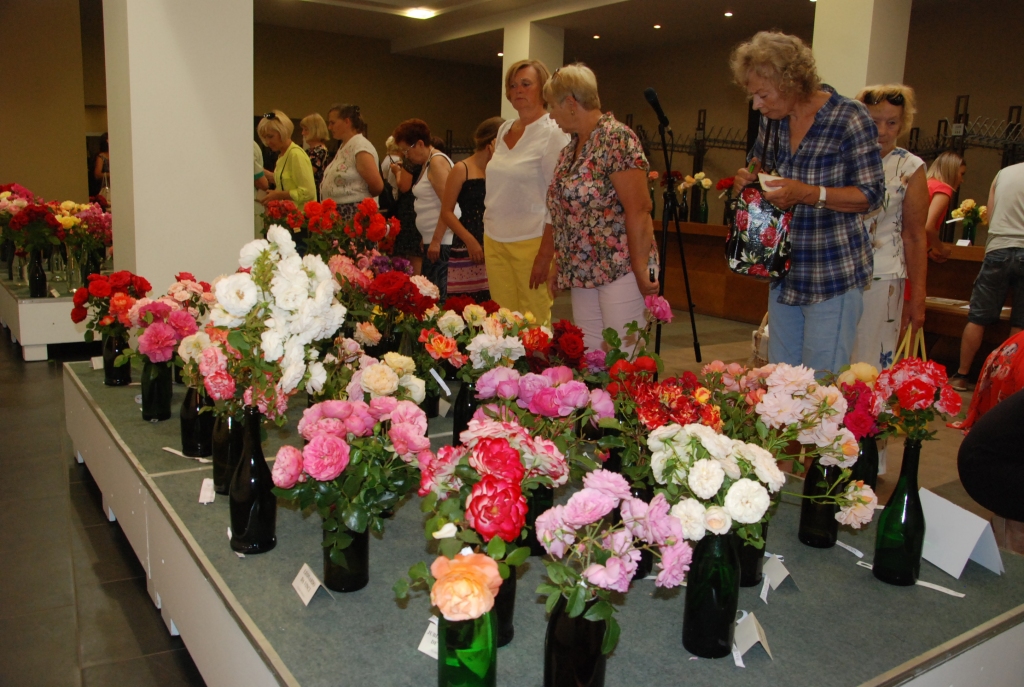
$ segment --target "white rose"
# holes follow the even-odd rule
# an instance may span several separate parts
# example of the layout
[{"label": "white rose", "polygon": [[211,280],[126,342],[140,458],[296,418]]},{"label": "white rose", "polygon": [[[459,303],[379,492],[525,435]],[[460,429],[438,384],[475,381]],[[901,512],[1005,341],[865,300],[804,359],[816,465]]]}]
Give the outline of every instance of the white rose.
[{"label": "white rose", "polygon": [[231,328],[236,327],[245,322],[244,317],[236,317],[232,315],[225,310],[218,304],[212,307],[209,314],[210,318],[210,323],[218,327],[226,327]]},{"label": "white rose", "polygon": [[302,258],[302,265],[314,275],[314,280],[317,284],[328,282],[334,284],[337,289],[341,286],[334,280],[328,267],[319,255],[312,254],[308,254]]},{"label": "white rose", "polygon": [[465,330],[465,324],[461,317],[453,311],[447,310],[437,321],[437,326],[440,332],[446,336],[453,337]]},{"label": "white rose", "polygon": [[699,541],[704,537],[706,528],[705,521],[705,508],[698,500],[687,498],[674,505],[670,511],[670,515],[674,517],[680,522],[684,537],[691,541]]},{"label": "white rose", "polygon": [[199,332],[183,338],[178,348],[178,353],[185,363],[191,362],[194,359],[198,359],[203,351],[211,345],[210,337],[204,332]]},{"label": "white rose", "polygon": [[[494,336],[487,334],[478,334],[467,346],[467,351],[470,355],[470,359],[475,369],[482,369],[492,364],[500,357],[501,345],[499,340]],[[468,309],[473,306],[467,306]]]},{"label": "white rose", "polygon": [[770,498],[767,490],[760,483],[744,478],[737,481],[729,488],[724,501],[725,509],[734,520],[743,524],[752,524],[760,521],[770,504]]},{"label": "white rose", "polygon": [[281,364],[284,367],[295,364],[303,364],[305,361],[305,349],[303,344],[297,338],[293,337],[285,340],[284,344],[283,357]]},{"label": "white rose", "polygon": [[289,231],[279,225],[272,225],[267,233],[267,240],[275,245],[278,252],[282,258],[286,258],[295,255],[295,245]]},{"label": "white rose", "polygon": [[442,539],[453,538],[456,536],[458,529],[454,523],[447,523],[438,530],[432,534],[433,539]]},{"label": "white rose", "polygon": [[[652,473],[657,481],[661,484],[667,484],[670,479],[675,484],[682,484],[685,482],[687,473],[687,463],[680,459],[678,455],[670,449],[668,450],[653,451],[651,461]],[[673,466],[667,475],[666,472],[670,459],[673,463]]]},{"label": "white rose", "polygon": [[230,314],[236,317],[243,317],[249,313],[257,301],[259,290],[248,273],[241,272],[232,275],[219,282],[216,288],[217,303]]},{"label": "white rose", "polygon": [[416,371],[415,361],[412,358],[395,352],[387,352],[382,357],[382,362],[390,367],[400,376],[410,375]]},{"label": "white rose", "polygon": [[392,395],[397,391],[399,384],[399,377],[391,368],[386,365],[378,363],[371,365],[362,371],[361,386],[364,391],[370,394],[372,398]]},{"label": "white rose", "polygon": [[685,425],[684,429],[692,436],[696,436],[713,459],[720,460],[725,460],[732,452],[732,448],[733,440],[726,436],[721,434],[704,425],[696,424]]},{"label": "white rose", "polygon": [[270,249],[268,240],[262,239],[258,239],[245,244],[240,251],[239,263],[242,268],[248,269],[253,267],[260,254]]},{"label": "white rose", "polygon": [[261,346],[263,350],[263,359],[269,362],[275,362],[283,356],[283,338],[280,332],[275,329],[268,329],[261,334]]},{"label": "white rose", "polygon": [[309,364],[307,369],[310,375],[305,387],[306,394],[314,394],[320,392],[322,389],[327,377],[327,372],[323,364],[319,362],[313,362]]},{"label": "white rose", "polygon": [[726,534],[730,531],[732,524],[732,519],[728,512],[720,506],[715,505],[707,508],[704,514],[704,523],[707,530],[714,534],[720,535]]},{"label": "white rose", "polygon": [[686,440],[687,436],[682,426],[675,423],[671,423],[657,428],[651,431],[648,435],[647,443],[649,448],[654,451],[672,450],[674,446],[680,439],[680,435],[682,435],[682,440]]},{"label": "white rose", "polygon": [[737,441],[737,456],[750,463],[758,479],[767,484],[770,491],[776,494],[784,485],[786,480],[785,473],[778,468],[777,461],[771,453],[759,446]]},{"label": "white rose", "polygon": [[422,403],[426,396],[425,382],[421,379],[410,374],[406,374],[401,377],[399,381],[400,386],[408,392],[412,401],[417,404]]},{"label": "white rose", "polygon": [[299,383],[303,377],[306,371],[306,367],[301,361],[284,367],[279,385],[282,391],[286,394],[296,389]]},{"label": "white rose", "polygon": [[513,362],[526,355],[525,348],[521,340],[517,337],[510,336],[506,336],[501,339],[502,351],[504,356]]},{"label": "white rose", "polygon": [[421,295],[428,298],[439,299],[440,297],[440,293],[438,287],[427,278],[421,275],[417,275],[410,277],[410,281],[416,286]]},{"label": "white rose", "polygon": [[722,467],[717,461],[706,459],[700,459],[693,463],[690,469],[687,481],[690,488],[696,496],[702,499],[709,499],[715,496],[723,484],[725,473]]}]

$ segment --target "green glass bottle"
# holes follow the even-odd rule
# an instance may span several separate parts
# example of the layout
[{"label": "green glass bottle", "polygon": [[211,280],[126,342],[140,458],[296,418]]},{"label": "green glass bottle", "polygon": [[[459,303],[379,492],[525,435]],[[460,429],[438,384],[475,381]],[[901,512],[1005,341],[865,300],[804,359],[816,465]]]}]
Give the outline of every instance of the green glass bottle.
[{"label": "green glass bottle", "polygon": [[828,492],[829,486],[835,484],[841,475],[842,469],[836,465],[822,466],[816,459],[806,473],[803,493],[805,498],[801,502],[801,513],[797,538],[804,544],[816,548],[832,548],[837,541],[838,521],[834,518],[839,509],[835,504],[818,502],[809,497],[823,496]]},{"label": "green glass bottle", "polygon": [[493,610],[476,619],[461,621],[448,621],[443,616],[439,618],[438,631],[438,687],[496,687],[497,625]]},{"label": "green glass bottle", "polygon": [[876,578],[893,585],[904,586],[914,585],[919,577],[921,558],[925,534],[925,520],[918,489],[918,473],[921,445],[921,441],[908,439],[905,443],[901,472],[894,491],[878,520],[873,565],[873,573]]},{"label": "green glass bottle", "polygon": [[699,219],[700,223],[707,224],[709,219],[709,207],[707,199],[707,191],[701,191],[701,200],[699,208]]},{"label": "green glass bottle", "polygon": [[732,649],[740,584],[740,564],[736,534],[716,535],[708,533],[696,545],[687,579],[682,634],[682,642],[685,649],[697,656],[707,658],[717,658],[728,656]]}]

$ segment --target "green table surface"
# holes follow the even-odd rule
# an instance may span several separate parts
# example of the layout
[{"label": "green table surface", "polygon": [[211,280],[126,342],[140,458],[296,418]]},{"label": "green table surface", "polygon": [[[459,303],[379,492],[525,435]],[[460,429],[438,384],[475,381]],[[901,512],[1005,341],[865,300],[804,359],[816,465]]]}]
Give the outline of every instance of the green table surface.
[{"label": "green table surface", "polygon": [[[49,293],[51,289],[55,290],[60,294],[60,299],[70,299],[73,295],[73,289],[68,289],[68,284],[67,280],[53,281],[53,273],[47,271],[47,294],[46,298],[53,300],[55,298]],[[0,282],[17,300],[43,300],[41,299],[32,299],[29,294],[29,288],[27,283],[19,284],[16,280],[12,281],[2,277]],[[5,266],[0,265],[5,278],[6,277],[6,270]]]},{"label": "green table surface", "polygon": [[[648,684],[853,686],[876,677],[1024,603],[1024,557],[1002,551],[1006,571],[1001,577],[969,561],[959,581],[923,561],[921,579],[967,594],[961,599],[922,587],[893,587],[877,581],[853,554],[839,547],[823,550],[803,546],[796,537],[800,508],[784,501],[770,527],[767,550],[782,555],[793,578],[769,594],[767,605],[758,598],[760,587],[741,589],[739,609],[753,611],[765,630],[775,660],[755,646],[744,657],[746,668],[737,668],[731,659],[695,659],[680,645],[685,589],[657,590],[652,580],[639,581],[617,602],[622,638],[607,664],[607,686]],[[163,445],[181,449],[176,411],[185,391],[179,384],[174,389],[175,418],[161,423],[143,422],[135,397],[140,387],[104,388],[101,373],[79,362],[68,366],[122,439],[129,446],[229,588],[302,686],[425,686],[436,682],[436,661],[416,650],[432,611],[423,592],[399,604],[390,587],[417,561],[435,558],[423,536],[419,498],[413,497],[397,510],[384,535],[371,541],[369,586],[350,594],[318,592],[306,608],[290,585],[304,562],[322,575],[320,517],[301,514],[283,501],[278,505],[277,548],[266,554],[238,558],[227,545],[228,501],[224,495],[208,506],[197,502],[202,479],[212,475],[211,467],[162,451]],[[543,601],[534,591],[541,580],[544,565],[533,557],[519,571],[514,642],[498,651],[498,685],[537,687],[542,681],[545,616]],[[874,527],[859,531],[841,527],[839,539],[864,552],[869,563],[873,549]],[[270,430],[264,453],[271,459],[280,443],[301,444],[294,430],[295,407],[290,427]],[[439,418],[429,423],[435,449],[448,441],[451,419]],[[792,479],[786,491],[800,491],[800,483]]]}]

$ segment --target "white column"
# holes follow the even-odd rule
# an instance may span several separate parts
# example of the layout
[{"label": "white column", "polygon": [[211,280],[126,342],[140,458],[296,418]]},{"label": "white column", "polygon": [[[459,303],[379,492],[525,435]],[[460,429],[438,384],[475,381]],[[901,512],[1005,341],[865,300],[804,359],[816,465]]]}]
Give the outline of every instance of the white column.
[{"label": "white column", "polygon": [[504,76],[510,66],[516,62],[526,59],[540,60],[552,72],[563,64],[564,42],[564,28],[524,20],[504,26],[502,80],[501,87],[502,116],[507,119],[517,118],[517,113],[505,97]]},{"label": "white column", "polygon": [[903,82],[912,0],[816,0],[813,50],[821,78],[843,95],[852,97],[866,85]]},{"label": "white column", "polygon": [[177,271],[188,271],[205,280],[236,269],[238,249],[252,237],[253,13],[251,0],[104,0],[104,27],[115,266],[148,277],[158,295],[164,291]]}]

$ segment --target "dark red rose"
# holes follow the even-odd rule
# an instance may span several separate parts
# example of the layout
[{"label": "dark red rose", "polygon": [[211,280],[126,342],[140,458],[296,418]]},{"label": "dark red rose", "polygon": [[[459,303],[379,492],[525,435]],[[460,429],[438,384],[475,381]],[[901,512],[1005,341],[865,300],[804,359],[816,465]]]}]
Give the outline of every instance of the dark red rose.
[{"label": "dark red rose", "polygon": [[582,337],[572,332],[569,332],[562,335],[557,341],[558,350],[567,361],[575,365],[581,360],[585,352],[585,347]]},{"label": "dark red rose", "polygon": [[127,289],[132,280],[132,274],[127,271],[119,271],[110,275],[109,282],[112,289],[117,290]]},{"label": "dark red rose", "polygon": [[388,307],[396,307],[402,299],[404,293],[410,285],[409,277],[403,273],[395,271],[380,274],[372,281],[367,290],[367,296],[371,302]]},{"label": "dark red rose", "polygon": [[88,314],[88,310],[86,308],[76,305],[72,310],[70,314],[72,322],[77,324],[85,320]]},{"label": "dark red rose", "polygon": [[89,283],[88,290],[90,295],[99,298],[105,298],[110,296],[112,292],[111,286],[109,282],[105,280],[96,280]]},{"label": "dark red rose", "polygon": [[73,296],[73,301],[74,305],[79,307],[83,306],[87,303],[89,296],[89,291],[88,287],[80,287],[75,292]]},{"label": "dark red rose", "polygon": [[183,281],[196,281],[194,276],[190,273],[186,272],[181,272],[175,275],[175,280],[180,282]]},{"label": "dark red rose", "polygon": [[144,297],[152,288],[151,284],[143,277],[134,275],[132,277],[132,286],[135,292],[136,297]]},{"label": "dark red rose", "polygon": [[851,432],[858,441],[866,436],[873,435],[876,429],[875,421],[868,413],[858,409],[852,412],[845,413],[844,422],[844,426],[851,431]]},{"label": "dark red rose", "polygon": [[449,296],[445,302],[444,306],[446,310],[451,310],[461,315],[466,306],[476,304],[475,300],[472,297],[460,295],[456,295],[452,296]]},{"label": "dark red rose", "polygon": [[492,300],[488,300],[481,303],[480,304],[488,315],[496,313],[500,309],[500,305],[496,301]]}]

